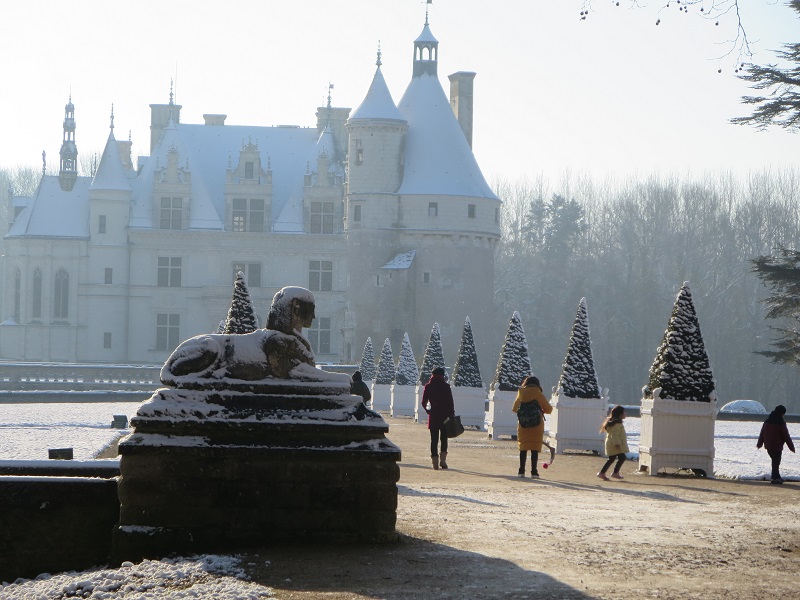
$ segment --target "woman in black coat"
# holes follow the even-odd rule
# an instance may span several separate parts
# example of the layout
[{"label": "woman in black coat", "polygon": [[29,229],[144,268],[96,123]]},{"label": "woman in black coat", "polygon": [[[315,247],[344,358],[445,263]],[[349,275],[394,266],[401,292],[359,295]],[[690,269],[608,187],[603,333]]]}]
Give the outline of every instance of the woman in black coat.
[{"label": "woman in black coat", "polygon": [[[437,470],[441,465],[441,469],[448,469],[447,460],[448,443],[443,424],[447,418],[455,415],[453,396],[450,386],[445,380],[445,368],[439,367],[433,370],[430,380],[425,386],[421,402],[422,406],[428,415],[428,426],[431,442],[431,456],[433,468]],[[440,439],[441,443],[441,454],[438,450]]]},{"label": "woman in black coat", "polygon": [[757,443],[757,448],[765,447],[772,461],[772,466],[771,483],[776,484],[782,484],[783,480],[780,475],[779,470],[782,457],[783,446],[786,444],[790,451],[795,452],[795,448],[789,434],[787,425],[783,417],[786,412],[786,408],[782,405],[778,405],[770,414],[763,424]]}]

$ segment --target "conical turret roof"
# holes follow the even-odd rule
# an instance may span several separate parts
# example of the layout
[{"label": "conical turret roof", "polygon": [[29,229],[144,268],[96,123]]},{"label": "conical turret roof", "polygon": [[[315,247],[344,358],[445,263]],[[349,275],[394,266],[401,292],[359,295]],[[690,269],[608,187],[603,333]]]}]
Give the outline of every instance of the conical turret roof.
[{"label": "conical turret roof", "polygon": [[380,65],[378,65],[371,84],[366,96],[360,105],[353,112],[349,119],[350,121],[368,119],[390,120],[405,121],[404,117],[398,109],[392,98],[387,85],[381,71]]},{"label": "conical turret roof", "polygon": [[98,168],[90,187],[91,190],[118,190],[131,191],[131,187],[120,157],[118,145],[112,130],[109,134]]}]

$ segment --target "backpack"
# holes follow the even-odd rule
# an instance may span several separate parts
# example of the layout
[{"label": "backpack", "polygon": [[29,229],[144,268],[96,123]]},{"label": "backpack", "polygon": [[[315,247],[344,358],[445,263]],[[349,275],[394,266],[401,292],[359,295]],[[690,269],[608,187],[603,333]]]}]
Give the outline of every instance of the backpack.
[{"label": "backpack", "polygon": [[522,428],[531,428],[536,427],[542,423],[542,411],[537,401],[533,400],[528,402],[521,402],[517,412],[517,416],[519,423]]}]

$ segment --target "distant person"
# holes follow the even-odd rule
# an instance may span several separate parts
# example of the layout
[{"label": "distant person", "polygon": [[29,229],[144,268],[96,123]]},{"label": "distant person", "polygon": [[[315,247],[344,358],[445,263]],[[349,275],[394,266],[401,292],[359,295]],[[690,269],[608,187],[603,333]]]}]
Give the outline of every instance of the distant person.
[{"label": "distant person", "polygon": [[[430,435],[430,447],[433,470],[447,469],[448,440],[443,425],[447,418],[455,415],[454,402],[451,387],[446,381],[444,368],[438,366],[433,372],[428,382],[424,387],[421,405],[428,415],[428,427]],[[441,443],[441,451],[438,450]]]},{"label": "distant person", "polygon": [[788,431],[787,425],[784,419],[786,408],[782,405],[778,405],[769,415],[763,424],[761,430],[757,443],[757,448],[765,447],[772,462],[771,484],[781,484],[785,481],[781,478],[779,471],[784,443],[792,453],[796,451]]},{"label": "distant person", "polygon": [[536,480],[540,477],[537,464],[543,441],[544,427],[544,414],[550,414],[553,409],[543,394],[539,380],[532,375],[524,379],[518,391],[512,410],[518,417],[517,436],[519,455],[519,466],[518,475],[524,478],[528,451],[531,455],[531,478]]},{"label": "distant person", "polygon": [[626,431],[623,425],[623,420],[627,417],[623,406],[617,405],[612,409],[610,414],[604,421],[600,429],[600,433],[605,433],[605,449],[608,459],[596,476],[605,481],[610,481],[606,473],[613,463],[617,461],[611,476],[613,479],[624,479],[620,472],[622,466],[626,459],[626,454],[629,450]]},{"label": "distant person", "polygon": [[371,399],[371,393],[369,388],[366,383],[362,380],[362,376],[361,372],[357,370],[353,374],[349,392],[353,395],[358,395],[362,397],[365,404],[369,403]]}]

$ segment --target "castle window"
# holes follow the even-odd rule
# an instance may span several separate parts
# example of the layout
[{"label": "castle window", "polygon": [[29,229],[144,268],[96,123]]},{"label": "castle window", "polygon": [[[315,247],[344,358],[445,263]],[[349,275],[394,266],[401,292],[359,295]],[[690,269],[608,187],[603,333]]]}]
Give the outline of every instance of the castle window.
[{"label": "castle window", "polygon": [[254,178],[254,163],[250,161],[246,161],[244,167],[245,165],[245,173],[244,178],[249,180]]},{"label": "castle window", "polygon": [[430,282],[431,277],[431,273],[427,271],[426,271],[422,273],[422,283],[425,284],[429,284]]},{"label": "castle window", "polygon": [[319,317],[314,320],[311,328],[308,328],[307,337],[315,354],[327,354],[331,352],[331,319],[328,317]]},{"label": "castle window", "polygon": [[180,257],[158,257],[157,282],[157,287],[181,287],[181,282],[182,260]]},{"label": "castle window", "polygon": [[476,205],[474,204],[468,204],[468,218],[475,218],[476,216]]},{"label": "castle window", "polygon": [[332,291],[332,269],[333,271],[332,261],[319,261],[313,260],[309,262],[309,290],[314,291]]},{"label": "castle window", "polygon": [[265,208],[265,203],[263,199],[240,199],[233,199],[232,206],[232,230],[238,232],[264,232]]},{"label": "castle window", "polygon": [[245,277],[248,288],[256,288],[261,287],[261,273],[262,267],[261,263],[250,263],[238,262],[233,264],[233,280],[235,280],[238,273],[241,272],[245,274]]},{"label": "castle window", "polygon": [[183,211],[181,198],[177,198],[161,197],[160,222],[160,229],[182,229],[182,213]]},{"label": "castle window", "polygon": [[334,202],[311,202],[310,211],[310,233],[334,234]]},{"label": "castle window", "polygon": [[500,213],[499,208],[495,208],[495,223],[498,224],[499,224],[500,217]]},{"label": "castle window", "polygon": [[112,345],[112,336],[111,332],[104,332],[103,344],[103,348],[106,349],[111,349]]},{"label": "castle window", "polygon": [[113,280],[113,269],[111,268],[105,268],[104,279],[104,283],[107,284],[112,284]]},{"label": "castle window", "polygon": [[107,224],[107,220],[106,215],[99,215],[98,222],[98,233],[102,234],[106,233]]},{"label": "castle window", "polygon": [[430,202],[428,206],[428,215],[434,217],[438,216],[438,203],[436,202]]},{"label": "castle window", "polygon": [[69,277],[65,270],[61,269],[56,273],[54,284],[54,308],[53,315],[55,319],[66,319],[68,315],[69,285]]},{"label": "castle window", "polygon": [[362,206],[360,205],[355,205],[353,209],[353,221],[356,222],[360,222],[362,219]]},{"label": "castle window", "polygon": [[17,269],[14,276],[14,319],[16,323],[19,323],[21,318],[21,284],[22,278],[20,269]]},{"label": "castle window", "polygon": [[42,315],[42,274],[41,270],[36,268],[33,275],[32,300],[32,309],[31,318],[36,319],[41,319]]},{"label": "castle window", "polygon": [[171,351],[180,343],[180,314],[156,314],[156,350],[163,351]]},{"label": "castle window", "polygon": [[356,164],[360,166],[363,162],[363,150],[359,148],[356,152]]}]

